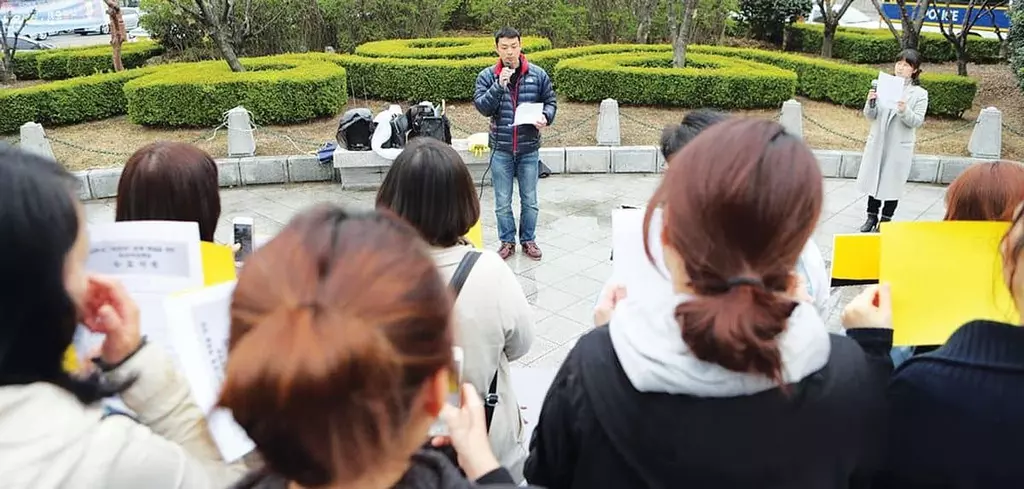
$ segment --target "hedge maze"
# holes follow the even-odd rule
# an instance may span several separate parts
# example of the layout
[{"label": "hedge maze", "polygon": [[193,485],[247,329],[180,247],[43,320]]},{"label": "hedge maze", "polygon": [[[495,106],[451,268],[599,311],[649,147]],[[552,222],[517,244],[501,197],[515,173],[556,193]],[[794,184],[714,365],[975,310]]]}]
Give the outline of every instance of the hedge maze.
[{"label": "hedge maze", "polygon": [[[471,99],[478,72],[495,64],[492,37],[389,40],[360,45],[353,54],[307,53],[243,59],[248,72],[232,73],[222,61],[179,63],[145,66],[148,59],[162,53],[160,46],[151,42],[125,43],[124,64],[131,69],[111,74],[110,46],[18,53],[16,67],[20,79],[58,80],[22,88],[0,90],[0,133],[12,132],[25,122],[62,125],[126,115],[134,123],[155,126],[213,127],[221,122],[223,112],[241,104],[251,111],[258,123],[296,123],[338,114],[350,96],[405,102]],[[742,109],[776,107],[796,94],[849,107],[860,107],[878,69],[791,53],[712,46],[689,46],[687,68],[673,68],[670,45],[605,44],[553,50],[547,39],[526,37],[522,41],[529,60],[550,72],[559,95],[569,100],[593,102],[608,98],[631,104]],[[930,114],[957,117],[971,107],[978,86],[974,79],[925,73],[921,84],[930,92]],[[883,37],[875,36],[867,56],[893,58]],[[814,29],[807,26],[799,40],[805,46],[814,44]]]}]

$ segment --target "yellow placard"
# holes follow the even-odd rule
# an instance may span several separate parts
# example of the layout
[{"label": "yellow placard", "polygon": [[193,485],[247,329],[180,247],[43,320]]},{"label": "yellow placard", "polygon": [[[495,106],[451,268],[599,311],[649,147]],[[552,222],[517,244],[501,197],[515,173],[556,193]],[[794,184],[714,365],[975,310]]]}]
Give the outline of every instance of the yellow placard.
[{"label": "yellow placard", "polygon": [[833,286],[851,285],[877,282],[879,275],[881,244],[880,234],[863,233],[861,234],[838,234],[834,236],[831,276]]},{"label": "yellow placard", "polygon": [[234,261],[234,254],[232,248],[229,246],[206,242],[201,242],[200,247],[204,277],[204,286],[211,286],[231,281],[236,279],[236,271]]},{"label": "yellow placard", "polygon": [[70,373],[74,373],[78,371],[79,367],[79,362],[77,353],[73,345],[69,345],[69,346],[65,352],[63,362],[63,368],[65,372]]},{"label": "yellow placard", "polygon": [[483,247],[483,241],[482,228],[480,220],[478,220],[469,231],[465,237],[472,243],[474,247],[482,249]]},{"label": "yellow placard", "polygon": [[942,345],[956,329],[970,320],[986,319],[1017,324],[1020,318],[1003,279],[999,245],[1009,226],[1006,222],[945,221],[941,222],[922,222],[890,223],[882,228],[881,243],[880,280],[891,285],[895,346],[928,345]]}]

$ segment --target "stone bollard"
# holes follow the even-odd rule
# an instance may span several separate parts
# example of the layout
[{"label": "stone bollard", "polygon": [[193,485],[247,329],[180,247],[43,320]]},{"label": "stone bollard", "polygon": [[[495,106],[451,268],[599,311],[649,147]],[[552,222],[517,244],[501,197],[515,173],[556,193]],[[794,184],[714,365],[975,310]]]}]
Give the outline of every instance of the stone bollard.
[{"label": "stone bollard", "polygon": [[617,101],[613,99],[606,99],[601,102],[599,112],[596,136],[596,141],[599,146],[619,146],[621,143],[619,107]]},{"label": "stone bollard", "polygon": [[34,122],[28,122],[20,127],[20,140],[19,147],[23,150],[30,153],[53,160],[55,160],[51,145],[45,134],[44,129],[42,125]]},{"label": "stone bollard", "polygon": [[1001,157],[1002,116],[1001,111],[994,107],[989,107],[982,110],[979,115],[967,147],[974,158],[997,159]]},{"label": "stone bollard", "polygon": [[256,145],[254,135],[254,128],[251,122],[251,114],[242,105],[228,110],[227,115],[228,157],[242,157],[253,156],[255,153]]},{"label": "stone bollard", "polygon": [[780,124],[785,128],[787,132],[800,138],[803,138],[803,123],[802,104],[796,100],[791,99],[783,103],[781,114]]}]

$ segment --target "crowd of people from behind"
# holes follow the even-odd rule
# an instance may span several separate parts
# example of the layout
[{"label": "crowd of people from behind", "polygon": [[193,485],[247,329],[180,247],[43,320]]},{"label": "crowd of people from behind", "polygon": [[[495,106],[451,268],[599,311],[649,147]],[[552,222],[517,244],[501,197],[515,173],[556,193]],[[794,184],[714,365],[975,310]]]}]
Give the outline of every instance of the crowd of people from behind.
[{"label": "crowd of people from behind", "polygon": [[[326,203],[302,211],[242,266],[230,306],[229,356],[217,406],[227,408],[257,447],[250,458],[224,462],[185,379],[164,350],[141,335],[140,310],[119,281],[87,272],[88,228],[73,178],[59,163],[9,147],[0,147],[0,331],[0,486],[15,488],[463,489],[476,487],[617,488],[1004,488],[1024,486],[1024,470],[1017,464],[1024,442],[1024,329],[983,319],[964,323],[944,345],[893,350],[892,293],[886,284],[870,286],[844,307],[842,335],[828,333],[820,299],[828,295],[828,277],[812,238],[824,204],[824,180],[811,149],[775,122],[697,111],[662,134],[667,168],[646,208],[644,243],[649,258],[669,271],[664,290],[633,294],[612,276],[595,306],[593,328],[581,336],[558,370],[529,441],[510,377],[512,363],[530,351],[536,329],[526,297],[508,265],[505,237],[500,252],[474,249],[464,237],[482,213],[472,177],[455,150],[431,138],[415,139],[395,160],[377,194],[375,211],[357,211]],[[116,220],[173,220],[198,222],[202,240],[211,242],[221,213],[216,164],[209,155],[185,143],[158,143],[142,148],[128,160],[118,190]],[[1005,220],[1010,228],[998,246],[1005,284],[1019,312],[1024,307],[1024,167],[1013,161],[975,164],[948,187],[946,220]],[[906,103],[888,110],[866,103],[865,115],[877,125],[873,140],[896,144],[917,126],[928,95],[910,81]],[[892,151],[882,149],[878,164],[862,166],[860,185],[870,184],[869,222],[891,220],[900,191],[901,169],[893,170]],[[68,372],[63,359],[79,326],[106,336],[90,365]],[[490,72],[500,86],[506,77],[538,76],[524,63],[501,64]],[[459,404],[449,402],[456,345],[464,352]],[[914,80],[921,64],[904,52],[895,68]],[[132,411],[131,416],[105,409],[100,402],[115,395]],[[521,244],[532,257],[531,235],[520,230]],[[448,427],[442,436],[429,435],[438,418]]]}]

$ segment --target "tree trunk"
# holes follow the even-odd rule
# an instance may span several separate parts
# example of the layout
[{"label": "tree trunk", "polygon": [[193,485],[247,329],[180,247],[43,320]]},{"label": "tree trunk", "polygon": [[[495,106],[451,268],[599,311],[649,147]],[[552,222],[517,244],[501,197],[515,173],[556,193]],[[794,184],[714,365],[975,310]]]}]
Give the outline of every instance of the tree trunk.
[{"label": "tree trunk", "polygon": [[673,66],[680,68],[685,67],[685,61],[687,45],[689,41],[691,26],[696,6],[698,0],[673,0],[680,2],[682,7],[682,17],[679,21],[679,27],[673,40]]},{"label": "tree trunk", "polygon": [[127,39],[123,17],[120,6],[117,0],[104,0],[108,8],[107,13],[109,18],[109,22],[112,51],[112,62],[115,72],[119,72],[124,70],[121,53],[123,44]]},{"label": "tree trunk", "polygon": [[[821,53],[822,58],[832,58],[833,45],[838,24],[826,23],[824,30],[824,34]],[[835,22],[839,22],[837,18]]]},{"label": "tree trunk", "polygon": [[641,18],[638,24],[636,34],[636,44],[644,44],[648,43],[649,36],[650,20],[649,16],[646,18]]},{"label": "tree trunk", "polygon": [[244,72],[245,68],[240,62],[233,45],[229,40],[226,33],[225,33],[220,29],[215,29],[211,36],[221,54],[233,72]]},{"label": "tree trunk", "polygon": [[966,35],[962,42],[963,42],[964,46],[954,45],[957,56],[957,74],[964,77],[968,76],[968,66],[969,56],[966,49]]},{"label": "tree trunk", "polygon": [[919,39],[919,33],[913,30],[912,26],[904,26],[901,41],[901,47],[904,49],[918,49]]}]

